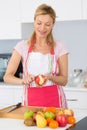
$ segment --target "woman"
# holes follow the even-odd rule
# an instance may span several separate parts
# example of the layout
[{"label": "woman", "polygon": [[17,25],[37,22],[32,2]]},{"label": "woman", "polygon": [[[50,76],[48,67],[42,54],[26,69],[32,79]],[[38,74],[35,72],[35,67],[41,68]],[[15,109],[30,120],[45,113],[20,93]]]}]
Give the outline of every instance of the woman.
[{"label": "woman", "polygon": [[[4,81],[8,83],[15,84],[21,84],[25,85],[24,98],[24,105],[37,106],[43,106],[48,107],[46,106],[65,107],[63,108],[67,107],[65,97],[62,86],[65,86],[67,82],[68,76],[68,52],[64,45],[60,42],[55,41],[52,34],[52,30],[54,26],[55,22],[56,16],[55,12],[52,7],[45,4],[41,4],[36,10],[34,18],[34,31],[30,39],[28,40],[19,42],[15,47],[11,58],[8,65],[6,72],[4,76]],[[20,60],[22,60],[23,66],[23,78],[18,78],[14,76],[20,62]],[[35,81],[37,75],[44,75],[46,80],[43,85],[37,85]]]}]

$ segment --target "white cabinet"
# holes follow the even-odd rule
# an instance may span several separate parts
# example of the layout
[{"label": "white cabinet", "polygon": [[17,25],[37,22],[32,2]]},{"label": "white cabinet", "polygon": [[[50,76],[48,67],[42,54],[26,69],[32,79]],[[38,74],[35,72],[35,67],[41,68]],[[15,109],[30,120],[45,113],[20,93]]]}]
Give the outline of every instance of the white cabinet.
[{"label": "white cabinet", "polygon": [[14,95],[13,97],[14,93],[12,88],[8,89],[8,87],[6,88],[0,86],[0,106],[2,104],[6,105],[10,104],[9,105],[13,104],[14,99]]},{"label": "white cabinet", "polygon": [[24,93],[24,90],[22,85],[19,89],[19,87],[17,88],[18,87],[14,88],[14,104],[18,104],[16,103],[21,102],[23,105],[24,97],[23,99],[24,95],[23,97]]},{"label": "white cabinet", "polygon": [[21,38],[21,26],[20,11],[20,0],[0,0],[0,39],[17,39]]},{"label": "white cabinet", "polygon": [[32,22],[33,22],[34,14],[35,10],[40,4],[45,3],[52,6],[56,12],[57,16],[57,20],[56,18],[57,21],[60,20],[58,21],[62,20],[60,21],[71,20],[77,20],[81,19],[81,6],[82,8],[81,4],[81,0],[38,0],[36,3],[36,0],[31,1],[27,0],[21,0],[21,19],[23,23]]},{"label": "white cabinet", "polygon": [[79,89],[75,88],[74,89],[72,88],[64,88],[65,93],[68,105],[69,108],[76,109],[77,110],[82,109],[87,110],[87,105],[86,101],[87,97],[87,90],[84,88],[77,88]]},{"label": "white cabinet", "polygon": [[23,104],[23,86],[17,85],[11,85],[2,83],[1,85],[0,83],[0,105],[6,105],[4,106],[9,105],[17,104],[18,102],[22,102]]},{"label": "white cabinet", "polygon": [[82,7],[83,13],[82,11],[83,16],[82,14],[84,21],[86,19],[87,21],[87,0],[82,0]]},{"label": "white cabinet", "polygon": [[55,0],[51,2],[50,1],[51,6],[55,9],[58,19],[57,17],[57,21],[61,21],[72,20],[80,20],[81,18],[81,0],[64,0],[66,1],[62,0]]}]

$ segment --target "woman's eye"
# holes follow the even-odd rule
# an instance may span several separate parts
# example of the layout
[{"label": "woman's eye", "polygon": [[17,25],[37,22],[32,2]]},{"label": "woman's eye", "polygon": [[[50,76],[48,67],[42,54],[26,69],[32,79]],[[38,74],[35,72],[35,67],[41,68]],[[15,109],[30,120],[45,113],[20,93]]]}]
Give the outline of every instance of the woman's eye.
[{"label": "woman's eye", "polygon": [[39,25],[41,25],[41,23],[36,23]]},{"label": "woman's eye", "polygon": [[46,24],[46,26],[51,26],[48,24]]}]

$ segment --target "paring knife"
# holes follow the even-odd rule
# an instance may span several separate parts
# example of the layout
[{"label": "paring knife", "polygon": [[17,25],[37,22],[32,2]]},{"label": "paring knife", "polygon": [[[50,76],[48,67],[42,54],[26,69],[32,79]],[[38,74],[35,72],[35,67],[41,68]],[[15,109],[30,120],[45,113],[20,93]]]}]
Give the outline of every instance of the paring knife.
[{"label": "paring knife", "polygon": [[9,108],[6,110],[4,111],[8,113],[20,107],[22,103],[19,103],[15,105],[10,108]]}]

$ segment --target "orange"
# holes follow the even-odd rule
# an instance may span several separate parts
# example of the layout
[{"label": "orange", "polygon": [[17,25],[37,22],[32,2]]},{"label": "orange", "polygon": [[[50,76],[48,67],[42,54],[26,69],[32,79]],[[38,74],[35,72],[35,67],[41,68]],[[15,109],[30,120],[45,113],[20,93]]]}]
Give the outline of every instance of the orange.
[{"label": "orange", "polygon": [[56,111],[56,107],[47,107],[45,110],[45,112],[51,112],[55,113]]},{"label": "orange", "polygon": [[45,120],[47,120],[47,124],[48,126],[50,122],[54,120],[52,118],[48,118]]},{"label": "orange", "polygon": [[73,116],[68,116],[68,124],[75,124],[76,122],[76,118]]},{"label": "orange", "polygon": [[50,120],[49,127],[52,128],[58,128],[59,125],[57,121],[56,120],[52,120],[51,122]]}]

